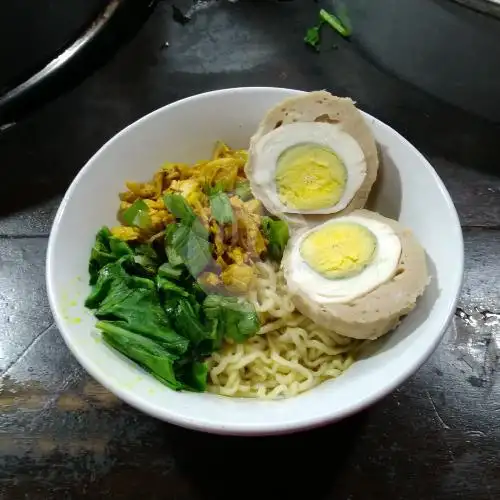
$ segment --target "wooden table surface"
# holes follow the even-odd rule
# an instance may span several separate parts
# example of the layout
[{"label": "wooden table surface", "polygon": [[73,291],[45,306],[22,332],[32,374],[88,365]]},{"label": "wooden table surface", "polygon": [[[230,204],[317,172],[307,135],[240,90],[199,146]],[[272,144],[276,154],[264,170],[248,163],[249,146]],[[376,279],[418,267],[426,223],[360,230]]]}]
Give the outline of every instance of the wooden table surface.
[{"label": "wooden table surface", "polygon": [[[500,122],[489,122],[443,102],[394,77],[368,59],[356,44],[328,35],[326,49],[317,55],[302,44],[303,30],[313,22],[317,5],[312,2],[258,3],[207,2],[185,26],[173,22],[170,7],[161,2],[137,36],[108,63],[73,90],[0,134],[0,163],[3,175],[0,190],[0,499],[70,499],[88,498],[201,500],[206,499],[329,499],[333,500],[408,499],[500,499],[500,389],[498,371],[500,340]],[[371,408],[340,423],[313,431],[279,438],[235,438],[211,436],[174,427],[147,416],[127,406],[92,380],[68,351],[52,319],[45,290],[45,254],[51,222],[65,189],[86,160],[110,137],[143,114],[179,98],[207,90],[242,85],[268,85],[307,89],[322,88],[357,99],[359,106],[395,127],[429,158],[449,190],[459,212],[465,239],[465,278],[457,312],[438,350],[410,380]]]}]

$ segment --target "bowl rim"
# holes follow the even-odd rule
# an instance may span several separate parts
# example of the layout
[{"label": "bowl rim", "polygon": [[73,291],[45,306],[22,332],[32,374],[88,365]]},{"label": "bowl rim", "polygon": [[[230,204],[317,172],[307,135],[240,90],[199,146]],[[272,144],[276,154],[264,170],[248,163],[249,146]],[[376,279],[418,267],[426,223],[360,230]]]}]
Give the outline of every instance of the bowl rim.
[{"label": "bowl rim", "polygon": [[332,408],[330,417],[323,412],[315,416],[282,422],[250,423],[252,422],[215,424],[205,420],[189,419],[166,406],[162,407],[151,403],[144,397],[140,398],[127,389],[123,388],[106,378],[95,363],[74,346],[62,315],[59,309],[52,277],[54,273],[52,265],[55,244],[65,210],[80,181],[92,167],[97,158],[119,138],[166,109],[181,106],[189,102],[229,93],[277,92],[283,91],[300,93],[305,91],[280,87],[254,86],[228,88],[199,93],[167,104],[143,116],[125,127],[105,142],[89,159],[77,174],[66,191],[58,209],[51,228],[46,255],[46,284],[49,303],[56,325],[70,351],[90,375],[108,390],[125,402],[135,408],[159,419],[185,428],[217,434],[236,435],[268,435],[285,434],[329,424],[349,416],[362,410],[386,396],[414,374],[435,350],[442,338],[456,308],[462,286],[464,273],[464,250],[463,235],[458,215],[450,195],[439,176],[428,160],[402,135],[384,122],[363,111],[364,117],[369,120],[397,135],[401,142],[419,158],[433,178],[436,186],[447,205],[447,209],[457,228],[456,252],[460,262],[454,277],[455,285],[455,294],[450,294],[442,308],[439,330],[431,342],[406,367],[381,387],[377,387],[355,402],[341,409]]}]

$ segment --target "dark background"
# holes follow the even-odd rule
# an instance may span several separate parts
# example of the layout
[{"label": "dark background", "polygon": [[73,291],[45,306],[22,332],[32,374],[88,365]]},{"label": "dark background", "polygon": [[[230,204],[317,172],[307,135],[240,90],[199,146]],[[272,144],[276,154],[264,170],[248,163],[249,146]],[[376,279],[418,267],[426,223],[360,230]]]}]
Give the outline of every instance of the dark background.
[{"label": "dark background", "polygon": [[[311,1],[229,3],[224,1],[195,3],[191,21],[183,26],[173,20],[170,3],[160,2],[144,24],[114,48],[106,64],[85,66],[87,78],[58,82],[57,96],[0,131],[0,324],[0,499],[90,498],[199,500],[232,498],[362,499],[492,499],[500,497],[500,392],[497,373],[500,338],[500,173],[498,149],[500,130],[500,65],[491,65],[499,46],[500,22],[463,9],[447,1],[380,1],[381,13],[360,0],[352,3],[353,38],[349,42],[325,30],[322,52],[316,53],[303,44],[304,30],[315,22],[319,5]],[[273,85],[309,90],[321,88],[357,99],[359,106],[395,127],[429,158],[451,193],[463,224],[466,254],[464,285],[456,314],[439,348],[425,365],[399,389],[369,409],[342,422],[310,432],[278,438],[235,438],[211,436],[170,426],[131,409],[93,381],[70,355],[53,322],[45,292],[44,263],[49,228],[61,197],[76,173],[100,146],[122,128],[151,110],[183,97],[207,90],[244,85]],[[476,50],[456,55],[459,34]],[[0,37],[2,59],[5,46],[4,31]],[[178,2],[183,9],[191,6],[191,2]]]},{"label": "dark background", "polygon": [[69,9],[67,0],[11,0],[2,2],[0,20],[0,59],[2,70],[0,77],[0,88],[2,92],[23,80],[23,76],[29,76],[48,61],[64,47],[72,42],[75,36],[86,29],[106,6],[108,0],[72,0]]}]

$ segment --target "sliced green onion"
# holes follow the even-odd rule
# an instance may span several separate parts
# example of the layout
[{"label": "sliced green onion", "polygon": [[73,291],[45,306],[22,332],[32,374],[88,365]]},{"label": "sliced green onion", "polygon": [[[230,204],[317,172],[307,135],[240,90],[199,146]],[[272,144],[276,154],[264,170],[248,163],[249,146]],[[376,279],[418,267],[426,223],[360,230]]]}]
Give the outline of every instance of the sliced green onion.
[{"label": "sliced green onion", "polygon": [[127,225],[131,226],[135,226],[141,229],[148,229],[151,225],[151,219],[149,215],[149,209],[146,203],[142,199],[138,199],[128,208],[124,211],[122,215],[123,219]]},{"label": "sliced green onion", "polygon": [[328,24],[341,35],[344,37],[349,37],[352,33],[352,29],[344,24],[338,17],[330,13],[324,9],[321,9],[319,15],[321,20],[322,20]]}]

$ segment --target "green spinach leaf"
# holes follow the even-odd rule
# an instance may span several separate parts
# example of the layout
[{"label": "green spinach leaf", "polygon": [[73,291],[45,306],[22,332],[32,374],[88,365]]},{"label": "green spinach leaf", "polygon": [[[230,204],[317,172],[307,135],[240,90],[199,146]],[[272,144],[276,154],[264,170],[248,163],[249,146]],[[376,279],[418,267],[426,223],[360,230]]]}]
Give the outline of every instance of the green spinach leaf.
[{"label": "green spinach leaf", "polygon": [[163,263],[158,269],[158,275],[159,277],[163,277],[167,279],[172,279],[176,280],[181,278],[182,273],[182,269],[173,266],[169,263]]},{"label": "green spinach leaf", "polygon": [[181,380],[185,387],[187,389],[198,392],[203,392],[206,390],[208,369],[206,363],[198,361],[192,361],[176,368],[176,372],[178,375],[179,380]]},{"label": "green spinach leaf", "polygon": [[[190,292],[188,288],[184,288],[174,283],[163,277],[157,276],[157,283],[162,303],[170,322],[175,330],[181,335],[191,341],[192,346],[196,346],[203,342],[204,344],[203,351],[209,354],[213,351],[213,342],[204,342],[207,341],[215,340],[215,336],[211,325],[204,325],[205,321],[200,315],[202,313],[201,308],[196,296]],[[209,344],[210,349],[206,348]]]},{"label": "green spinach leaf", "polygon": [[107,264],[111,263],[126,255],[132,255],[133,251],[127,243],[112,236],[111,231],[106,227],[102,227],[96,235],[94,245],[91,251],[91,255],[88,268],[90,277],[90,284],[92,285],[96,283],[99,271]]},{"label": "green spinach leaf", "polygon": [[260,327],[260,321],[253,305],[248,301],[235,297],[228,297],[214,294],[207,296],[203,304],[203,309],[206,317],[210,320],[217,321],[217,334],[219,339],[225,337],[230,338],[237,342],[242,342],[253,335],[257,333]]},{"label": "green spinach leaf", "polygon": [[179,333],[187,338],[192,342],[194,346],[199,345],[202,341],[209,340],[216,340],[210,338],[213,332],[202,324],[198,315],[199,311],[195,310],[195,309],[190,301],[185,298],[178,300],[174,316],[174,326]]},{"label": "green spinach leaf", "polygon": [[149,279],[130,275],[124,270],[125,257],[118,261],[107,265],[101,270],[96,284],[86,301],[86,306],[95,310],[95,316],[99,319],[120,322],[129,330],[155,340],[170,351],[176,354],[181,354],[187,351],[189,345],[189,341],[172,330],[166,313],[161,305],[155,283]]},{"label": "green spinach leaf", "polygon": [[[95,325],[102,332],[102,336],[105,342],[128,358],[136,362],[170,388],[177,390],[184,388],[184,384],[178,380],[175,373],[174,364],[177,358],[157,343],[150,339],[142,336],[114,323],[107,321],[100,321]],[[192,381],[196,388],[200,387],[200,381],[193,377]]]},{"label": "green spinach leaf", "polygon": [[208,238],[208,230],[203,225],[193,210],[182,195],[174,194],[168,194],[164,196],[164,203],[167,208],[176,218],[180,219],[182,225],[189,227],[195,234],[201,238],[206,239]]},{"label": "green spinach leaf", "polygon": [[154,288],[154,283],[149,279],[138,276],[131,275],[125,270],[125,266],[136,267],[132,257],[123,257],[118,260],[104,266],[100,271],[97,279],[92,288],[92,290],[85,302],[85,306],[91,309],[96,309],[108,294],[115,281],[126,281],[130,288]]},{"label": "green spinach leaf", "polygon": [[164,298],[168,299],[173,298],[177,300],[180,297],[189,297],[189,292],[179,285],[170,281],[170,280],[163,276],[158,275],[156,279],[157,286],[159,291],[163,294]]},{"label": "green spinach leaf", "polygon": [[134,252],[127,242],[124,241],[110,235],[109,240],[109,246],[112,254],[119,258],[125,256],[134,254]]},{"label": "green spinach leaf", "polygon": [[111,320],[123,325],[129,330],[154,340],[166,349],[175,354],[183,354],[187,352],[189,345],[189,341],[174,331],[171,327],[165,311],[159,302],[156,293],[150,290],[141,289],[127,290],[122,286],[112,287],[112,292],[103,302],[95,314],[98,319]]}]

